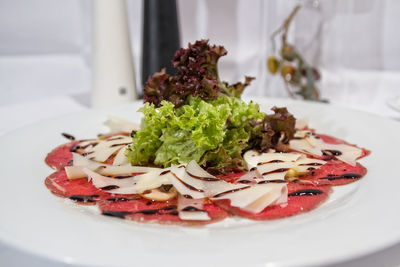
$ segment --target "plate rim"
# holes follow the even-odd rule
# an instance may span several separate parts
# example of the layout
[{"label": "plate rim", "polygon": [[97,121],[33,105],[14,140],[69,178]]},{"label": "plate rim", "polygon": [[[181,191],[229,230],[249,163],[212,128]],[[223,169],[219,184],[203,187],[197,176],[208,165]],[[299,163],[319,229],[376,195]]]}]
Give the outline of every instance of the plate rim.
[{"label": "plate rim", "polygon": [[[13,133],[22,131],[23,129],[33,127],[37,127],[38,125],[47,124],[52,121],[58,120],[63,118],[76,116],[77,114],[86,113],[92,113],[98,111],[102,112],[115,109],[115,107],[111,108],[93,109],[77,111],[69,114],[65,114],[54,118],[48,119],[35,123],[23,126],[7,132],[1,135],[3,137],[12,136]],[[327,104],[331,106],[339,106],[347,112],[357,113],[366,115],[371,116],[376,119],[382,120],[383,119],[391,123],[400,123],[392,119],[374,113],[366,112],[354,109],[336,104]],[[63,261],[56,257],[57,256],[53,257],[49,254],[41,253],[40,249],[29,249],[29,246],[25,246],[24,251],[29,253],[35,256],[39,255],[41,258],[50,259],[59,262],[77,264],[82,264],[79,262]],[[304,104],[304,101],[294,100],[290,100],[282,98],[260,98],[256,100],[261,106],[266,103],[262,102],[276,101],[277,100],[287,102],[291,104],[301,103]],[[387,243],[379,248],[372,248],[367,254],[380,250],[383,250],[396,244],[400,241],[399,237],[393,239],[391,243]],[[17,242],[12,241],[4,242],[4,236],[0,234],[0,240],[3,244],[10,245],[20,251],[20,245],[17,245]],[[125,104],[117,107],[122,108],[131,106],[138,103],[138,100],[133,103]],[[311,102],[305,104],[320,105],[326,105],[326,104],[316,103]],[[355,257],[366,255],[365,253],[361,253]],[[317,264],[322,262],[318,261],[310,264]],[[335,261],[328,262],[328,264],[337,262]],[[326,264],[327,262],[326,259],[323,263]],[[247,101],[248,97],[245,98]]]}]

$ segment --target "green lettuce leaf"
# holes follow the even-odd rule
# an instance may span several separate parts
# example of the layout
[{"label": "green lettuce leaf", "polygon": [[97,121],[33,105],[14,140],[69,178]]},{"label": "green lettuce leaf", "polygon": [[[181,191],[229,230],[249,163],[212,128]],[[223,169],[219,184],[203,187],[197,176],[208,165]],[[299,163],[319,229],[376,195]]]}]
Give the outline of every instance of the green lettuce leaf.
[{"label": "green lettuce leaf", "polygon": [[208,102],[199,97],[190,97],[187,105],[177,108],[170,102],[162,100],[160,108],[155,108],[153,104],[146,103],[140,110],[144,115],[142,123],[142,129],[134,135],[131,147],[127,150],[126,155],[132,165],[155,165],[167,167],[172,164],[187,163],[193,159],[206,167],[219,169],[223,172],[235,169],[240,169],[244,167],[242,156],[243,150],[248,147],[248,143],[253,131],[252,121],[261,120],[265,114],[259,111],[259,106],[251,102],[247,104],[239,98],[224,96],[219,98]]}]

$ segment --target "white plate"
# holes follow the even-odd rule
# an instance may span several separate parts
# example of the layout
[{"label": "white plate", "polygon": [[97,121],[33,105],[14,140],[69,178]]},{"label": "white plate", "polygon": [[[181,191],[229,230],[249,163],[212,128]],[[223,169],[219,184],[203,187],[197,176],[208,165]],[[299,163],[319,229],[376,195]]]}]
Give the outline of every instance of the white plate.
[{"label": "white plate", "polygon": [[394,97],[387,100],[387,104],[392,108],[395,110],[400,112],[400,95],[395,97]]},{"label": "white plate", "polygon": [[156,266],[276,266],[322,264],[334,263],[365,255],[394,244],[400,241],[400,215],[397,206],[400,202],[400,186],[398,160],[400,123],[370,114],[354,111],[338,106],[277,99],[257,99],[265,112],[273,105],[286,106],[299,118],[308,118],[311,126],[324,133],[333,135],[372,150],[372,154],[361,161],[368,169],[368,174],[360,181],[344,187],[337,187],[327,202],[314,211],[285,219],[259,222],[241,219],[231,219],[201,228],[187,228],[176,226],[162,226],[136,223],[99,215],[94,207],[86,208],[53,196],[44,185],[44,178],[52,172],[43,162],[47,152],[65,141],[59,133],[66,132],[81,138],[92,137],[104,130],[102,125],[107,113],[138,121],[140,117],[135,112],[141,104],[135,103],[108,110],[86,111],[23,128],[1,138],[2,190],[0,197],[0,241],[19,249],[58,261],[76,264],[115,266],[141,266],[149,264]]}]

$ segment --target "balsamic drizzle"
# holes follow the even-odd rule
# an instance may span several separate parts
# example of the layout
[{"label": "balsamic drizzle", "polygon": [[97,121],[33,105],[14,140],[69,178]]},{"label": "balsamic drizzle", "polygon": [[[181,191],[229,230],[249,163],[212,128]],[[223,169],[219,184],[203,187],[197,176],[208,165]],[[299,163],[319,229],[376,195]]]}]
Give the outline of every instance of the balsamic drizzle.
[{"label": "balsamic drizzle", "polygon": [[122,211],[103,211],[102,214],[103,215],[125,219],[126,215],[132,214],[132,212]]},{"label": "balsamic drizzle", "polygon": [[325,155],[329,155],[338,156],[342,155],[342,152],[338,150],[322,150],[324,156]]},{"label": "balsamic drizzle", "polygon": [[323,191],[318,189],[304,189],[296,191],[288,194],[289,198],[291,196],[311,196],[323,194]]},{"label": "balsamic drizzle", "polygon": [[110,185],[106,186],[99,188],[102,190],[111,190],[121,188],[119,186],[115,185]]},{"label": "balsamic drizzle", "polygon": [[125,201],[136,200],[140,199],[140,197],[134,198],[136,199],[132,199],[121,197],[113,197],[106,199],[107,201],[114,202]]},{"label": "balsamic drizzle", "polygon": [[107,141],[111,141],[123,139],[125,137],[120,136],[118,137],[111,138],[104,140]]},{"label": "balsamic drizzle", "polygon": [[257,183],[257,184],[261,184],[274,183],[287,183],[287,181],[285,180],[278,179],[275,179],[271,180],[264,180]]},{"label": "balsamic drizzle", "polygon": [[344,179],[356,179],[361,178],[361,176],[360,174],[352,173],[344,173],[346,174],[338,175],[328,174],[327,177],[323,177],[318,179],[333,181],[333,180]]},{"label": "balsamic drizzle", "polygon": [[77,202],[81,202],[85,203],[90,202],[94,202],[97,200],[93,199],[99,197],[99,195],[95,194],[92,195],[72,195],[68,197],[70,199]]},{"label": "balsamic drizzle", "polygon": [[270,160],[272,161],[264,162],[260,162],[256,165],[258,166],[267,164],[276,163],[280,163],[285,161],[279,160]]},{"label": "balsamic drizzle", "polygon": [[217,198],[223,196],[227,194],[236,192],[250,188],[252,186],[245,186],[245,187],[234,189],[223,192],[220,193],[213,196],[215,198]]},{"label": "balsamic drizzle", "polygon": [[193,206],[188,206],[184,208],[183,207],[182,211],[204,211]]},{"label": "balsamic drizzle", "polygon": [[74,141],[75,139],[76,138],[72,135],[67,133],[62,132],[64,133],[61,133],[62,136],[69,140]]},{"label": "balsamic drizzle", "polygon": [[119,175],[117,176],[112,177],[115,179],[123,179],[130,178],[133,176],[131,175]]},{"label": "balsamic drizzle", "polygon": [[175,205],[170,205],[159,209],[145,209],[134,212],[124,211],[103,211],[102,214],[108,216],[116,217],[120,218],[125,219],[126,216],[132,214],[133,214],[154,215],[159,213],[161,211],[170,211],[162,214],[178,215],[177,206]]},{"label": "balsamic drizzle", "polygon": [[197,176],[187,171],[186,172],[187,174],[193,178],[198,179],[204,181],[220,181],[220,179],[213,177],[203,177]]},{"label": "balsamic drizzle", "polygon": [[123,146],[131,144],[131,142],[128,143],[114,144],[109,147],[112,147]]},{"label": "balsamic drizzle", "polygon": [[172,174],[173,176],[186,187],[191,190],[203,193],[204,191],[204,190],[196,188],[186,183],[180,179],[173,173]]},{"label": "balsamic drizzle", "polygon": [[282,168],[278,169],[271,171],[263,173],[262,172],[262,176],[263,176],[275,173],[279,173],[284,172],[289,170],[289,168]]}]

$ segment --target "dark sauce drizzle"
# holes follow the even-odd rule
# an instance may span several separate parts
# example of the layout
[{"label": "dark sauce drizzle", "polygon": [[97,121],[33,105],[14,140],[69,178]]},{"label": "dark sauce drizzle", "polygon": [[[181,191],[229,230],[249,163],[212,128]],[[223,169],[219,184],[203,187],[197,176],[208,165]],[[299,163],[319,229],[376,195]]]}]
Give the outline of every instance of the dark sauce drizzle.
[{"label": "dark sauce drizzle", "polygon": [[120,137],[122,136],[118,137],[117,137],[106,139],[106,141],[111,141],[123,139],[125,137]]},{"label": "dark sauce drizzle", "polygon": [[126,215],[132,214],[132,212],[122,211],[103,211],[102,214],[108,216],[115,217],[123,219],[125,219]]},{"label": "dark sauce drizzle", "polygon": [[192,177],[193,178],[198,179],[204,181],[220,181],[220,179],[213,177],[202,177],[194,175],[191,173],[187,171],[186,171],[188,175]]},{"label": "dark sauce drizzle", "polygon": [[96,200],[94,199],[99,197],[99,195],[95,194],[92,195],[72,195],[68,197],[70,199],[77,202],[81,202],[85,203],[90,202],[95,202]]},{"label": "dark sauce drizzle", "polygon": [[114,144],[109,147],[112,147],[123,146],[131,144],[131,142],[128,143]]},{"label": "dark sauce drizzle", "polygon": [[180,179],[173,173],[172,174],[173,176],[186,187],[190,189],[191,190],[199,192],[204,192],[204,190],[200,189],[198,189],[186,183]]},{"label": "dark sauce drizzle", "polygon": [[108,185],[110,186],[106,186],[99,188],[102,190],[111,190],[121,188],[119,186],[115,185]]},{"label": "dark sauce drizzle", "polygon": [[193,206],[188,206],[184,208],[183,207],[182,211],[204,211]]},{"label": "dark sauce drizzle", "polygon": [[82,156],[85,157],[88,155],[92,154],[93,153],[95,152],[93,151],[89,152],[86,152],[82,153]]},{"label": "dark sauce drizzle", "polygon": [[245,187],[229,190],[215,195],[212,197],[217,198],[223,196],[227,194],[236,192],[250,188],[252,186],[245,186]]},{"label": "dark sauce drizzle", "polygon": [[167,170],[160,173],[160,177],[161,175],[165,175],[171,172],[169,171],[171,170]]},{"label": "dark sauce drizzle", "polygon": [[276,163],[280,163],[284,161],[281,160],[270,160],[272,161],[265,162],[261,162],[256,165],[258,166],[267,164]]},{"label": "dark sauce drizzle", "polygon": [[141,210],[134,213],[141,213],[145,215],[153,215],[158,213],[159,211],[159,209],[144,209],[146,210]]},{"label": "dark sauce drizzle", "polygon": [[132,199],[121,197],[111,197],[113,198],[108,198],[107,201],[116,202],[125,201],[136,200],[140,199],[139,197],[134,199]]},{"label": "dark sauce drizzle", "polygon": [[331,180],[348,179],[357,179],[363,177],[359,174],[353,173],[347,173],[340,175],[335,175],[329,174],[327,175],[329,176],[320,178],[318,179],[333,181]]},{"label": "dark sauce drizzle", "polygon": [[167,206],[161,209],[166,210],[173,210],[177,209],[177,206],[175,205],[171,205]]},{"label": "dark sauce drizzle", "polygon": [[322,150],[324,156],[325,155],[329,155],[338,156],[342,155],[342,152],[337,150]]},{"label": "dark sauce drizzle", "polygon": [[[97,142],[94,142],[90,143],[84,146],[79,145],[79,144],[71,146],[70,151],[71,152],[76,152],[76,151],[81,149],[85,149],[90,146],[94,146],[93,147],[97,145],[99,143]],[[83,142],[82,140],[79,142]]]},{"label": "dark sauce drizzle", "polygon": [[298,166],[321,166],[324,164],[315,162],[313,163],[309,163],[301,164]]},{"label": "dark sauce drizzle", "polygon": [[67,133],[62,133],[62,136],[69,140],[74,141],[75,139],[76,138],[72,135]]},{"label": "dark sauce drizzle", "polygon": [[[101,214],[108,216],[116,217],[124,219],[127,215],[134,214],[154,215],[159,213],[161,211],[170,211],[166,213],[161,214],[177,215],[179,214],[177,210],[176,211],[177,207],[176,205],[170,205],[159,209],[146,209],[134,212],[124,211],[105,211]],[[118,201],[117,198],[114,199],[116,199],[115,201]],[[121,201],[125,201],[124,197],[123,200]],[[112,201],[114,201],[113,197]],[[127,199],[125,200],[129,200],[131,199]],[[152,203],[150,200],[150,204]],[[107,200],[111,200],[112,199],[109,199]]]},{"label": "dark sauce drizzle", "polygon": [[274,183],[288,183],[286,182],[288,181],[279,179],[276,179],[272,180],[266,180],[258,182],[257,184],[261,184]]},{"label": "dark sauce drizzle", "polygon": [[112,177],[115,179],[123,179],[130,178],[133,176],[131,175],[119,175],[117,176]]},{"label": "dark sauce drizzle", "polygon": [[284,172],[289,170],[289,168],[281,168],[276,170],[263,173],[262,176],[271,174],[275,173],[279,173]]},{"label": "dark sauce drizzle", "polygon": [[70,152],[75,152],[79,149],[81,149],[81,146],[77,145],[74,145],[70,147]]},{"label": "dark sauce drizzle", "polygon": [[323,191],[318,189],[305,189],[296,191],[293,192],[288,194],[289,198],[291,196],[311,196],[323,194]]}]

